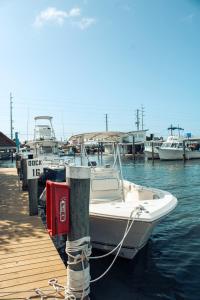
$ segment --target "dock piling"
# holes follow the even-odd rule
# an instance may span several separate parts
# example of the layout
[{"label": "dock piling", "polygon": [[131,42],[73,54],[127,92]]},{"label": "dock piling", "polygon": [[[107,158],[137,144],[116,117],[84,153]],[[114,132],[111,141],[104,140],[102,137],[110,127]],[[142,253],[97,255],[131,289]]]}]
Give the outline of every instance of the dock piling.
[{"label": "dock piling", "polygon": [[38,215],[38,179],[28,179],[28,186],[29,202],[29,215],[32,216]]},{"label": "dock piling", "polygon": [[136,157],[135,156],[135,138],[133,134],[132,141],[132,154],[134,161]]},{"label": "dock piling", "polygon": [[21,159],[21,164],[22,180],[22,189],[23,191],[27,191],[28,187],[27,174],[27,160],[24,158]]},{"label": "dock piling", "polygon": [[68,254],[68,264],[67,287],[67,295],[75,298],[76,299],[80,299],[89,300],[89,287],[90,277],[88,257],[90,254],[89,220],[89,209],[90,187],[90,175],[91,169],[88,167],[80,167],[70,166],[67,171],[68,173],[66,177],[69,178],[70,190],[70,232],[68,235],[68,239],[66,243],[66,251]]},{"label": "dock piling", "polygon": [[185,163],[186,159],[186,149],[184,148],[186,148],[185,144],[185,140],[183,140],[183,160]]},{"label": "dock piling", "polygon": [[152,148],[152,162],[154,162],[154,144],[152,140],[151,144]]}]

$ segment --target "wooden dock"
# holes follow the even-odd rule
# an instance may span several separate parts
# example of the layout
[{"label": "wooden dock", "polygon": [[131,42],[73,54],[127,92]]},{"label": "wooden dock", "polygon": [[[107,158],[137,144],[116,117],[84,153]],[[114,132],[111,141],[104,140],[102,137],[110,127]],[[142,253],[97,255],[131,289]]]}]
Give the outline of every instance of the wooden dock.
[{"label": "wooden dock", "polygon": [[54,288],[48,284],[48,279],[56,278],[61,285],[65,285],[66,281],[66,269],[43,224],[39,216],[28,216],[28,193],[20,191],[17,174],[15,169],[0,169],[0,299],[8,299],[12,300],[19,299],[41,299],[40,296],[33,298],[29,296],[36,296],[35,289],[39,288],[46,295],[50,295],[46,299],[52,299],[53,295],[57,299],[64,299],[64,293],[56,294]]}]

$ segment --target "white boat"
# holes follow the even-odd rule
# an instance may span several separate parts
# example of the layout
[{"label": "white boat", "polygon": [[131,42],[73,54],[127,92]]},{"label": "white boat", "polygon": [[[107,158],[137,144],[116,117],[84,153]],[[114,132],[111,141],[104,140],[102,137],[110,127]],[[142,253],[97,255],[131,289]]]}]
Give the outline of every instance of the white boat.
[{"label": "white boat", "polygon": [[132,259],[136,254],[147,242],[155,226],[173,210],[177,204],[177,200],[173,195],[168,192],[152,188],[141,186],[122,179],[121,172],[113,167],[92,167],[91,172],[90,212],[90,233],[93,247],[106,251],[118,251],[119,256],[130,259]]},{"label": "white boat", "polygon": [[150,141],[146,141],[144,145],[144,153],[146,158],[149,159],[159,159],[159,155],[158,150],[161,146],[163,142],[164,141],[158,140],[152,140]]},{"label": "white boat", "polygon": [[161,160],[175,160],[192,159],[199,159],[200,157],[200,138],[192,138],[184,139],[183,137],[175,136],[169,136],[167,139],[158,150],[159,156]]},{"label": "white boat", "polygon": [[171,212],[177,206],[177,200],[173,195],[166,191],[142,186],[123,179],[120,156],[118,146],[114,154],[114,161],[113,166],[108,165],[104,166],[96,166],[96,162],[88,161],[88,165],[91,166],[90,195],[90,204],[89,208],[90,222],[90,236],[93,247],[108,252],[115,253],[115,254],[128,259],[132,259],[136,254],[147,242],[155,226]]},{"label": "white boat", "polygon": [[58,151],[59,143],[55,137],[55,133],[53,128],[52,121],[53,118],[49,116],[38,116],[33,119],[35,119],[34,138],[32,141],[27,142],[27,144],[35,155],[36,156],[56,154],[58,154],[59,150]]}]

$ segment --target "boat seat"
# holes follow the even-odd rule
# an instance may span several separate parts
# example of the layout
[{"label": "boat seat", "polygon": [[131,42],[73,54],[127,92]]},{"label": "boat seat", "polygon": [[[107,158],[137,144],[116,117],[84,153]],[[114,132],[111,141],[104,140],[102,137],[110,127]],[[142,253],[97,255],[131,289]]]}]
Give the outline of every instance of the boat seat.
[{"label": "boat seat", "polygon": [[96,178],[91,180],[90,196],[91,200],[99,199],[103,200],[115,200],[122,199],[122,192],[120,182],[118,178]]},{"label": "boat seat", "polygon": [[92,169],[91,170],[91,178],[90,197],[91,201],[102,201],[117,200],[121,200],[122,198],[122,191],[121,182],[119,178],[119,171],[113,168],[103,167],[96,167]]}]

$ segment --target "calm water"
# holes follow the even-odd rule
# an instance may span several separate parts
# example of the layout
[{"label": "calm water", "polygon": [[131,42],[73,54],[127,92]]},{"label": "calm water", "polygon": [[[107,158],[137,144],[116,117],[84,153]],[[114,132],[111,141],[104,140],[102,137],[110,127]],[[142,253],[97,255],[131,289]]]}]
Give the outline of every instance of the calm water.
[{"label": "calm water", "polygon": [[[178,205],[174,211],[156,227],[146,247],[140,251],[136,257],[131,261],[119,258],[109,273],[105,278],[91,286],[92,290],[92,299],[104,299],[115,300],[130,299],[144,300],[169,299],[200,300],[200,160],[185,162],[167,162],[155,161],[154,165],[150,162],[139,161],[135,162],[129,159],[123,161],[123,168],[124,178],[136,183],[169,191],[178,198]],[[92,276],[93,277],[100,273],[110,264],[111,257],[91,264]]]},{"label": "calm water", "polygon": [[[106,299],[107,300],[158,300],[156,299],[196,300],[200,300],[200,160],[183,162],[165,162],[157,161],[153,164],[149,161],[134,161],[130,159],[123,159],[123,168],[124,178],[139,184],[158,188],[169,191],[178,198],[178,205],[175,210],[156,227],[146,247],[141,250],[135,258],[131,261],[125,259],[119,258],[108,274],[102,279],[96,283],[91,285],[91,299],[98,300]],[[94,279],[103,272],[110,264],[112,256],[95,262],[91,261],[91,275]],[[109,158],[106,158],[105,163],[109,162]],[[99,254],[96,250],[93,254]],[[6,166],[4,161],[3,166]]]}]

